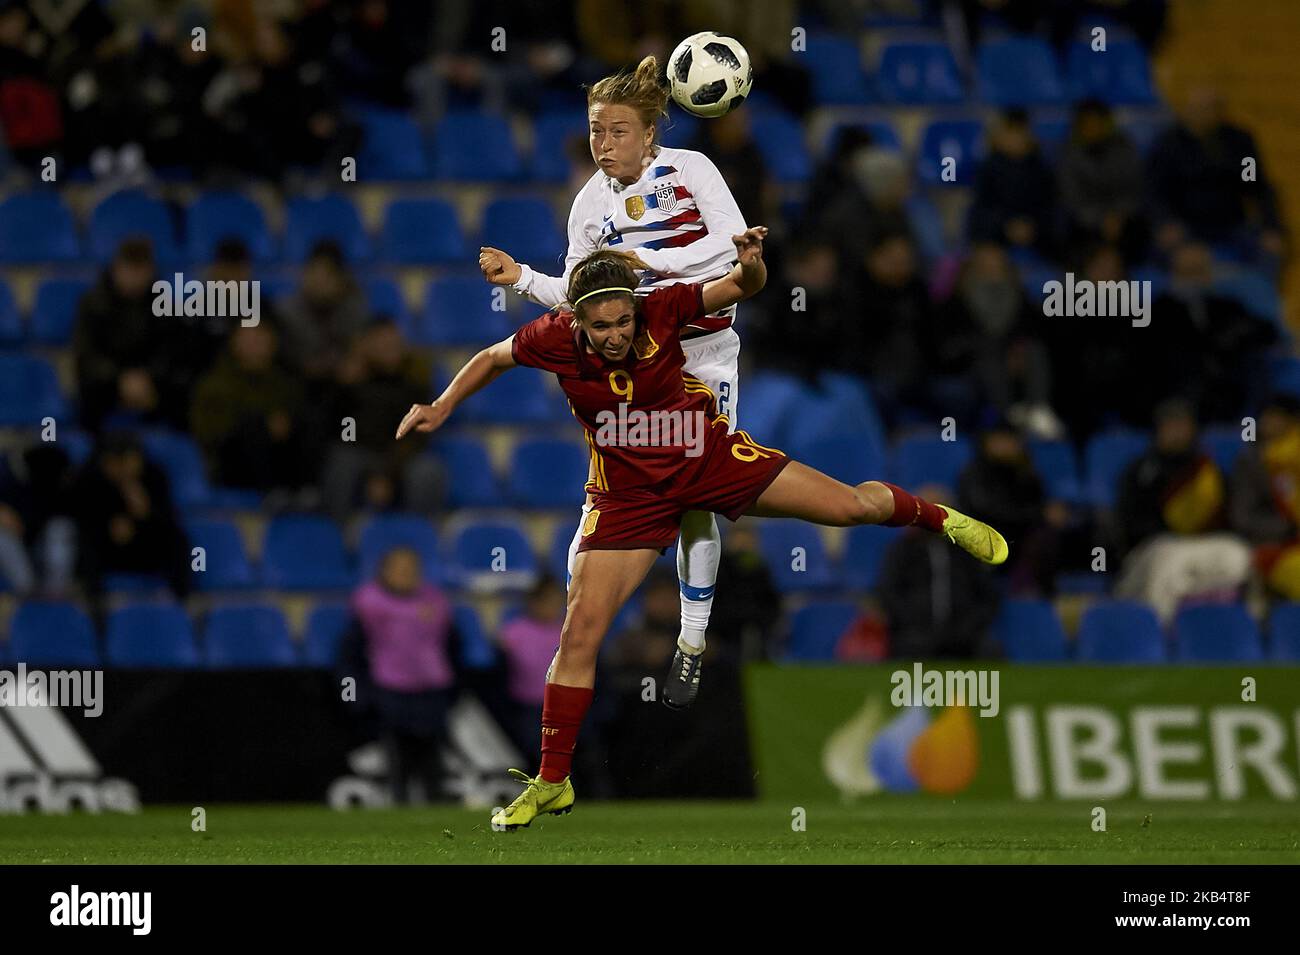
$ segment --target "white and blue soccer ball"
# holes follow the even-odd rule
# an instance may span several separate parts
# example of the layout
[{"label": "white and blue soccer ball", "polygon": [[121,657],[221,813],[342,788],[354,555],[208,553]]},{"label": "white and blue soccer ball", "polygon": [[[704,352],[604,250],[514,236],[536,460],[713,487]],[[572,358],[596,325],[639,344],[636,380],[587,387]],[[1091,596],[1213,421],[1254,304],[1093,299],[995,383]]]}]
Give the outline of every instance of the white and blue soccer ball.
[{"label": "white and blue soccer ball", "polygon": [[747,51],[735,38],[706,31],[685,38],[674,50],[669,58],[667,72],[672,98],[685,110],[700,117],[715,118],[724,115],[742,104],[752,88],[752,69]]}]

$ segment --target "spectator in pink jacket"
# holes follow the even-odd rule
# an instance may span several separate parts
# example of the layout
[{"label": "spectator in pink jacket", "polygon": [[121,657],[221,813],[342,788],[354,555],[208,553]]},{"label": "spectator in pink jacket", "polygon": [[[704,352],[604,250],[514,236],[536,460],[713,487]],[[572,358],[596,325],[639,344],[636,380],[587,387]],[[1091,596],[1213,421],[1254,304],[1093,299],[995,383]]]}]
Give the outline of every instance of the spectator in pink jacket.
[{"label": "spectator in pink jacket", "polygon": [[543,694],[548,669],[559,644],[561,628],[564,620],[566,600],[565,592],[554,579],[543,575],[528,593],[523,613],[505,622],[500,628],[497,640],[506,661],[507,675],[507,691],[511,707],[510,734],[526,755],[536,748],[536,727],[541,717]]}]

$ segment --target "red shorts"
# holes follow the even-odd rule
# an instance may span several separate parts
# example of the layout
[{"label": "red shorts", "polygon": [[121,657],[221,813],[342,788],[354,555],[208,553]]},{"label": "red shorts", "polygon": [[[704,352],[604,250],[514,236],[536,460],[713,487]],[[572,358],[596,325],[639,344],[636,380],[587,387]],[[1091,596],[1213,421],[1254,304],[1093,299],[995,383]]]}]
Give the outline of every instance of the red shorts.
[{"label": "red shorts", "polygon": [[678,538],[682,516],[688,511],[712,511],[734,521],[744,514],[791,460],[783,452],[756,444],[743,430],[728,435],[725,422],[709,427],[702,454],[695,458],[683,457],[683,468],[670,479],[648,486],[624,490],[592,491],[592,507],[582,526],[578,552],[596,549],[624,550],[648,548],[663,549],[673,544]]}]

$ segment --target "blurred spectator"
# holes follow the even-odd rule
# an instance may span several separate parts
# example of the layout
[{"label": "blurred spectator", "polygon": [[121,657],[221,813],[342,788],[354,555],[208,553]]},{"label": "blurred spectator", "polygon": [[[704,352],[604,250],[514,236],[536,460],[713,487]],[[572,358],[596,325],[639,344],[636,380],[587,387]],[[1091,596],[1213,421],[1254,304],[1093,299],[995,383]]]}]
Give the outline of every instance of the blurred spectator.
[{"label": "blurred spectator", "polygon": [[357,505],[359,490],[362,506],[380,509],[399,507],[405,510],[431,513],[439,503],[442,478],[436,459],[422,453],[429,441],[426,435],[416,435],[417,441],[393,441],[396,426],[413,404],[427,402],[430,367],[428,359],[407,347],[395,322],[387,318],[366,329],[341,367],[339,376],[343,382],[335,422],[349,416],[355,420],[355,441],[340,441],[327,452],[322,487],[327,508],[339,521],[344,521]]},{"label": "blurred spectator", "polygon": [[156,316],[153,311],[155,267],[151,245],[147,239],[125,239],[99,281],[80,302],[73,338],[81,419],[88,430],[97,431],[111,415],[137,422],[164,422],[182,428],[192,379],[188,366],[187,343],[178,319]]},{"label": "blurred spectator", "polygon": [[0,131],[8,150],[18,162],[36,170],[43,158],[58,153],[63,140],[63,119],[59,94],[50,83],[44,65],[29,53],[29,17],[25,4],[13,2],[0,6]]},{"label": "blurred spectator", "polygon": [[761,551],[755,525],[751,519],[743,519],[728,528],[723,538],[714,602],[707,639],[709,648],[717,647],[738,662],[763,659],[777,632],[782,608],[781,599]]},{"label": "blurred spectator", "polygon": [[979,166],[974,182],[974,200],[969,212],[968,233],[973,241],[1001,242],[1023,249],[1031,249],[1046,257],[1053,252],[1056,223],[1056,188],[1054,174],[1044,158],[1030,126],[1028,115],[1022,108],[1005,110],[989,130],[989,153]]},{"label": "blurred spectator", "polygon": [[762,366],[787,370],[812,382],[826,366],[860,367],[858,354],[839,345],[859,307],[851,296],[851,285],[842,280],[839,264],[839,251],[829,240],[814,233],[793,239],[784,261],[784,287],[803,290],[803,313],[798,313],[776,305],[764,312],[760,301],[752,308],[760,314],[752,318],[749,302],[746,308],[746,324],[753,332],[747,336],[747,346],[760,356]]},{"label": "blurred spectator", "polygon": [[317,398],[329,393],[345,358],[369,322],[368,308],[363,292],[346,265],[343,253],[337,242],[325,239],[315,245],[303,267],[299,289],[283,306],[283,355],[287,366],[303,375]]},{"label": "blurred spectator", "polygon": [[1099,100],[1087,99],[1076,105],[1069,140],[1062,150],[1059,161],[1059,178],[1062,201],[1066,218],[1067,242],[1072,249],[1102,241],[1119,247],[1129,265],[1141,262],[1145,248],[1147,227],[1142,215],[1143,170],[1139,153],[1132,141],[1116,124],[1110,107]]},{"label": "blurred spectator", "polygon": [[71,498],[77,525],[79,573],[93,599],[103,594],[106,575],[122,573],[162,576],[177,597],[184,597],[191,588],[188,543],[177,519],[166,476],[159,466],[145,457],[137,437],[129,432],[115,431],[104,434],[91,457],[74,478]]},{"label": "blurred spectator", "polygon": [[[1274,192],[1264,170],[1259,149],[1250,133],[1225,121],[1222,98],[1213,88],[1199,87],[1189,92],[1175,125],[1163,133],[1152,146],[1147,161],[1153,222],[1159,247],[1169,251],[1187,239],[1219,246],[1232,254],[1251,259],[1260,253],[1274,261],[1284,254],[1284,240]],[[1255,160],[1255,180],[1244,180],[1242,161],[1248,157]]]},{"label": "blurred spectator", "polygon": [[[896,659],[963,659],[988,654],[989,629],[999,609],[1000,595],[990,568],[955,550],[943,536],[910,527],[891,543],[884,556],[877,595],[888,624],[890,655]],[[952,496],[943,488],[929,484],[916,492],[928,500],[948,500]]]},{"label": "blurred spectator", "polygon": [[676,649],[680,628],[680,607],[676,574],[661,565],[651,569],[642,586],[643,614],[639,623],[617,635],[609,648],[609,662],[623,672],[621,682],[637,683],[648,674],[658,674],[672,657]]},{"label": "blurred spectator", "polygon": [[541,723],[544,689],[551,662],[558,649],[566,611],[566,592],[553,578],[543,574],[528,592],[523,613],[502,624],[497,637],[507,668],[507,690],[510,707],[510,735],[523,753],[530,754],[536,750]]},{"label": "blurred spectator", "polygon": [[453,635],[451,602],[435,585],[423,578],[419,555],[412,549],[398,546],[385,555],[377,578],[362,585],[352,596],[352,609],[364,636],[374,699],[388,752],[393,802],[400,804],[414,803],[411,784],[418,779],[428,800],[440,798],[442,782],[441,746],[447,737],[448,712],[454,700],[454,675],[449,646]]},{"label": "blurred spectator", "polygon": [[855,306],[849,314],[855,319],[844,328],[837,354],[849,356],[856,365],[848,370],[866,373],[877,392],[882,412],[892,424],[898,424],[906,409],[928,408],[929,403],[924,372],[923,335],[931,323],[929,294],[919,273],[915,247],[905,233],[886,233],[868,245],[864,257],[865,272],[854,291]]},{"label": "blurred spectator", "polygon": [[232,332],[226,352],[197,385],[190,413],[192,433],[205,454],[211,478],[220,485],[264,491],[309,489],[319,473],[319,444],[305,417],[306,395],[301,381],[277,363],[277,333],[266,321],[254,326],[240,326]]},{"label": "blurred spectator", "polygon": [[701,152],[711,159],[730,188],[746,223],[763,224],[773,221],[768,200],[766,170],[762,155],[750,132],[748,111],[734,110],[726,115],[702,124],[694,140],[689,144],[688,148]]},{"label": "blurred spectator", "polygon": [[1011,554],[1006,570],[1011,594],[1035,594],[1049,596],[1054,592],[1054,579],[1060,564],[1061,539],[1072,519],[1065,502],[1049,500],[1043,483],[1020,433],[1007,420],[1000,420],[980,432],[975,456],[958,477],[956,506],[968,513],[978,514],[1002,533],[1009,543]]},{"label": "blurred spectator", "polygon": [[1003,247],[993,242],[976,244],[963,265],[954,294],[936,314],[936,328],[925,337],[931,354],[930,371],[941,375],[966,376],[977,386],[980,403],[1016,420],[1040,437],[1059,438],[1063,428],[1050,408],[1051,372],[1047,348],[1040,338],[1041,318],[1030,305],[1011,259]]},{"label": "blurred spectator", "polygon": [[0,465],[0,573],[20,596],[35,592],[54,597],[67,595],[75,574],[76,530],[70,512],[72,501],[70,490],[72,471],[67,455],[56,444],[36,443],[20,451],[12,450]]},{"label": "blurred spectator", "polygon": [[1266,349],[1278,338],[1276,328],[1267,320],[1248,313],[1237,300],[1214,292],[1213,260],[1208,246],[1188,242],[1173,251],[1169,288],[1155,299],[1146,347],[1151,356],[1146,374],[1160,374],[1164,389],[1193,399],[1203,416],[1210,421],[1238,422],[1247,407],[1258,405],[1265,376]]},{"label": "blurred spectator", "polygon": [[1300,433],[1300,400],[1288,394],[1271,398],[1257,417],[1257,442],[1245,442],[1232,471],[1229,496],[1230,527],[1253,547],[1255,562],[1270,590],[1292,601],[1300,601]]},{"label": "blurred spectator", "polygon": [[1144,601],[1152,606],[1163,623],[1171,621],[1183,599],[1193,596],[1236,596],[1250,571],[1250,550],[1238,536],[1225,532],[1225,479],[1213,459],[1200,450],[1196,418],[1190,403],[1176,399],[1163,402],[1156,410],[1154,439],[1151,448],[1128,466],[1121,479],[1115,516],[1122,555],[1121,574],[1114,593],[1119,597]]},{"label": "blurred spectator", "polygon": [[845,127],[839,131],[827,158],[815,172],[806,203],[805,226],[827,236],[841,255],[841,264],[847,271],[860,267],[854,257],[865,241],[868,246],[886,236],[901,234],[915,240],[905,205],[911,189],[910,177],[905,164],[895,151],[874,146],[869,130],[859,127]]}]

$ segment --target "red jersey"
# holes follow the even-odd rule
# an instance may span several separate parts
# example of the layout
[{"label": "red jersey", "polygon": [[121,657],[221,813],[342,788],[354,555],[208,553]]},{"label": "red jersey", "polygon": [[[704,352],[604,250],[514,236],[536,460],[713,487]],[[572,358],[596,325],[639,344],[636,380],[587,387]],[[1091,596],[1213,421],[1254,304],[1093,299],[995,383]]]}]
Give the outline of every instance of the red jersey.
[{"label": "red jersey", "polygon": [[686,458],[701,454],[705,431],[717,425],[726,431],[727,419],[717,414],[714,395],[701,381],[683,372],[685,358],[680,346],[680,330],[704,316],[701,283],[680,283],[661,288],[637,300],[637,326],[632,345],[624,359],[615,363],[590,350],[584,330],[572,325],[573,312],[548,313],[520,328],[513,337],[512,354],[517,364],[554,372],[584,430],[593,461],[594,479],[588,483],[588,490],[603,491],[642,487],[662,482],[684,468]]}]

